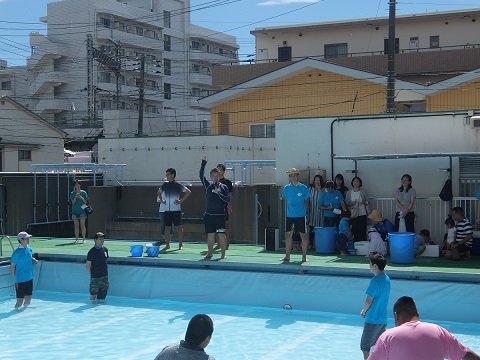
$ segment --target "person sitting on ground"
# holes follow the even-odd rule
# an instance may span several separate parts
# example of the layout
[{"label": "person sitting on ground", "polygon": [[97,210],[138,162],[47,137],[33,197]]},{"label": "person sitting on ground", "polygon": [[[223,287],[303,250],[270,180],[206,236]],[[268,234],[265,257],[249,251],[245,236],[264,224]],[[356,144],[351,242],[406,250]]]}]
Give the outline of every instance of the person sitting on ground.
[{"label": "person sitting on ground", "polygon": [[480,360],[480,356],[475,353],[458,341],[454,335],[450,333],[445,329],[435,324],[420,321],[418,311],[414,299],[407,296],[403,296],[397,300],[393,308],[396,327],[386,331],[378,338],[368,360],[432,360],[449,359]]},{"label": "person sitting on ground", "polygon": [[424,238],[426,245],[436,245],[434,241],[431,238],[430,231],[427,229],[422,229],[419,234],[421,236]]},{"label": "person sitting on ground", "polygon": [[351,214],[350,210],[344,210],[341,215],[342,217],[339,224],[339,232],[338,241],[339,239],[340,256],[344,256],[348,255],[348,249],[353,247],[354,236],[351,231],[351,226],[349,222]]},{"label": "person sitting on ground", "polygon": [[215,358],[206,354],[204,350],[210,342],[214,328],[212,319],[207,314],[198,314],[193,316],[188,325],[184,340],[180,341],[180,343],[175,345],[170,345],[166,347],[156,356],[155,360],[183,360],[187,359],[194,360],[215,360]]},{"label": "person sitting on ground", "polygon": [[415,236],[414,245],[414,255],[415,257],[419,257],[425,252],[426,248],[426,243],[424,237],[421,235],[417,235]]},{"label": "person sitting on ground", "polygon": [[447,228],[447,233],[445,234],[445,238],[440,248],[441,252],[445,255],[446,251],[450,251],[451,249],[451,245],[455,242],[456,238],[456,229],[454,220],[450,217],[449,217],[445,220],[445,224]]},{"label": "person sitting on ground", "polygon": [[376,209],[371,212],[372,213],[368,216],[374,223],[373,227],[379,232],[383,240],[388,240],[388,233],[394,232],[395,231],[393,223],[387,219],[383,218],[381,210]]},{"label": "person sitting on ground", "polygon": [[387,250],[384,242],[379,232],[373,227],[371,227],[368,231],[368,236],[370,243],[369,250],[370,256],[372,256],[377,253],[383,255],[384,257],[387,253]]},{"label": "person sitting on ground", "polygon": [[451,250],[446,252],[445,259],[457,259],[458,257],[452,253],[458,252],[459,257],[469,259],[471,254],[470,255],[470,251],[473,245],[473,228],[470,222],[464,215],[463,209],[460,207],[456,207],[452,209],[451,215],[454,221],[456,221],[456,239],[451,245]]}]

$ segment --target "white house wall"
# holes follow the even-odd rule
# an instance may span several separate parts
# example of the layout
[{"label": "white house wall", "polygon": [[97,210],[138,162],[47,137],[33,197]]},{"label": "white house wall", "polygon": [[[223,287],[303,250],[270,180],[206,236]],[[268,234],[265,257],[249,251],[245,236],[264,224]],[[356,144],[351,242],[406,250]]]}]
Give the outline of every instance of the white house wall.
[{"label": "white house wall", "polygon": [[[220,135],[222,136],[163,137],[104,139],[99,139],[98,146],[98,162],[112,164],[126,164],[124,171],[124,180],[129,181],[163,181],[166,169],[172,167],[177,170],[177,180],[198,181],[198,173],[202,154],[206,154],[208,159],[207,171],[226,160],[273,160],[275,156],[275,139],[255,139]],[[253,183],[273,183],[275,178],[274,167],[264,167],[261,169],[255,168],[252,177]],[[237,167],[235,176],[235,180],[240,181],[241,171]],[[233,174],[232,170],[227,170],[225,177],[233,179]]]},{"label": "white house wall", "polygon": [[[361,155],[425,153],[468,152],[479,152],[479,130],[473,130],[467,122],[466,113],[461,115],[449,115],[388,118],[380,117],[358,120],[349,120],[334,122],[333,129],[334,154],[338,156]],[[276,133],[277,145],[276,162],[277,166],[276,181],[277,185],[284,185],[288,180],[284,170],[293,167],[306,170],[320,168],[327,169],[327,177],[332,178],[331,161],[330,134],[331,123],[336,118],[312,118],[310,119],[284,119],[276,121]],[[419,197],[438,196],[446,177],[447,172],[438,170],[449,168],[449,158],[428,158],[426,159],[379,160],[358,161],[358,175],[362,178],[365,190],[373,197],[392,197],[395,187],[400,186],[400,178],[407,172],[413,177],[413,184]],[[344,175],[348,187],[353,176],[354,162],[350,160],[334,160],[334,174],[340,173]],[[453,166],[454,192],[458,193],[458,159],[454,157]]]}]

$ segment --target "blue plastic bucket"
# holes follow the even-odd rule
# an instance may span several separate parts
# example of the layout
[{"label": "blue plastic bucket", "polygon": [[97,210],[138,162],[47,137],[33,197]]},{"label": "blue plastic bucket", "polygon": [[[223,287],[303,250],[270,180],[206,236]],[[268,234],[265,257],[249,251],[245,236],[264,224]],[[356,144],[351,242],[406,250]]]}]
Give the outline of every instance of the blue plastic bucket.
[{"label": "blue plastic bucket", "polygon": [[315,227],[315,247],[316,253],[327,254],[332,254],[336,253],[336,247],[337,231],[338,231],[336,227]]},{"label": "blue plastic bucket", "polygon": [[146,246],[147,254],[150,257],[157,257],[159,253],[159,246],[151,246],[148,245]]},{"label": "blue plastic bucket", "polygon": [[407,232],[394,232],[388,234],[389,238],[391,262],[401,264],[409,264],[413,263],[414,259],[414,242],[416,237],[415,233]]},{"label": "blue plastic bucket", "polygon": [[130,250],[132,257],[141,257],[143,253],[143,245],[131,245],[130,248]]}]

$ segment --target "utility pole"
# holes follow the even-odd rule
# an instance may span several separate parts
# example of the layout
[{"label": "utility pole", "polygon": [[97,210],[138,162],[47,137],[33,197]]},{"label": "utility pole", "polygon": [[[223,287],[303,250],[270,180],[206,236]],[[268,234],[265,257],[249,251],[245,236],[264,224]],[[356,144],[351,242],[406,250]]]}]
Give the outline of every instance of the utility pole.
[{"label": "utility pole", "polygon": [[120,45],[117,43],[111,40],[114,45],[114,58],[93,47],[93,39],[91,34],[87,34],[87,76],[88,116],[89,122],[94,122],[96,119],[96,92],[93,83],[93,61],[95,60],[108,68],[114,72],[116,76],[116,91],[115,100],[117,109],[119,108],[120,88],[120,72],[121,68],[120,53]]},{"label": "utility pole", "polygon": [[91,34],[87,34],[87,39],[86,43],[87,49],[87,115],[89,124],[95,122],[95,92],[93,86],[93,38]]},{"label": "utility pole", "polygon": [[389,0],[389,27],[388,50],[388,61],[387,84],[386,107],[386,113],[396,113],[395,100],[395,35],[395,28],[396,6],[396,0]]},{"label": "utility pole", "polygon": [[138,129],[137,136],[139,137],[143,136],[143,126],[144,104],[144,97],[145,75],[145,55],[141,53],[140,79],[139,90],[139,108],[138,125]]}]

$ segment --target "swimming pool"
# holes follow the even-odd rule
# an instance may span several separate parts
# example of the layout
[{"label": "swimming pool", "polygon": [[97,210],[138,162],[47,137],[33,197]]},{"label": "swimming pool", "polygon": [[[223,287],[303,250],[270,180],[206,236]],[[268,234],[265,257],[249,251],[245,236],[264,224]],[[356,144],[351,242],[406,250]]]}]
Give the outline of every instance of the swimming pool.
[{"label": "swimming pool", "polygon": [[[189,320],[195,313],[207,313],[213,318],[215,329],[207,352],[218,359],[246,359],[250,360],[283,359],[361,359],[359,344],[363,323],[360,316],[297,310],[270,309],[257,307],[180,302],[150,299],[135,299],[110,296],[106,304],[96,306],[89,303],[87,294],[71,294],[43,291],[36,291],[31,308],[18,312],[12,310],[14,298],[5,298],[0,303],[0,325],[2,329],[1,349],[2,359],[53,359],[59,357],[63,359],[153,359],[162,348],[183,338]],[[448,323],[441,323],[468,346],[480,353],[480,325]]]},{"label": "swimming pool", "polygon": [[[2,359],[52,359],[60,356],[66,359],[98,358],[105,359],[152,359],[166,345],[176,343],[183,338],[189,320],[195,313],[208,313],[214,321],[215,330],[207,352],[219,359],[353,359],[360,358],[359,341],[364,321],[358,314],[362,306],[369,278],[355,278],[335,276],[313,276],[302,274],[282,274],[194,269],[109,265],[111,289],[105,305],[93,306],[88,300],[88,274],[83,263],[40,262],[35,271],[35,290],[31,308],[19,313],[13,311],[14,297],[2,297],[0,304],[0,325],[3,331],[0,340]],[[478,307],[479,285],[437,282],[392,280],[392,289],[389,310],[398,296],[407,295],[415,297],[423,320],[431,319],[444,326],[475,351],[480,352],[480,326]],[[460,305],[454,314],[444,310],[452,303]],[[285,303],[293,307],[292,311],[282,310]],[[464,323],[449,322],[452,318]],[[390,318],[389,328],[394,325]]]}]

